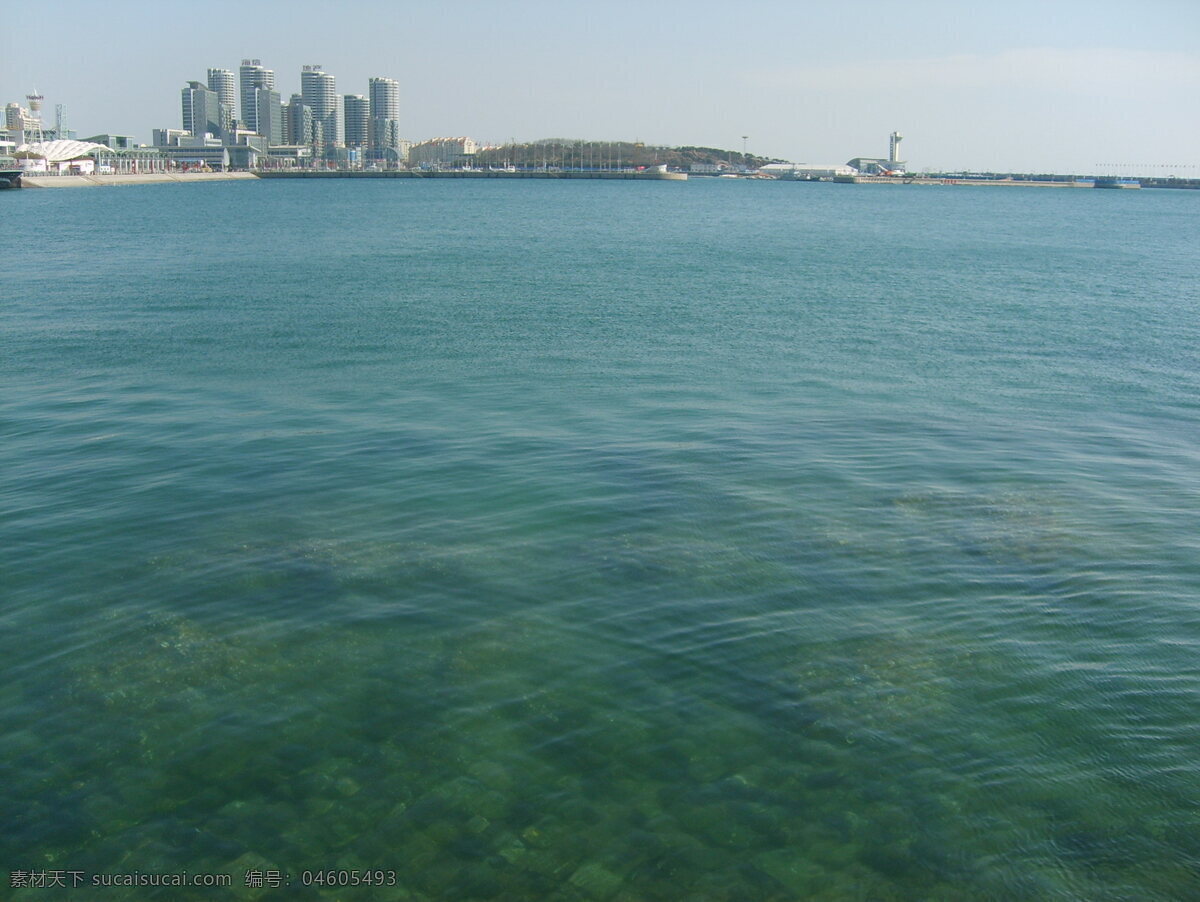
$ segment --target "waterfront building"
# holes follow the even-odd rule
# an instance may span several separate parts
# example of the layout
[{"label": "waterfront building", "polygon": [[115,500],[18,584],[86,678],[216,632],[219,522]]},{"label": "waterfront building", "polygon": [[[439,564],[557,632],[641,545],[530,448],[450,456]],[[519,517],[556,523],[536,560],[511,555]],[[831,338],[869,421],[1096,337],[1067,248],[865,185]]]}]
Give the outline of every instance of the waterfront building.
[{"label": "waterfront building", "polygon": [[137,146],[123,149],[96,150],[93,155],[97,165],[97,171],[102,174],[147,174],[165,172],[168,164],[167,158],[156,148]]},{"label": "waterfront building", "polygon": [[321,135],[320,148],[331,148],[344,145],[344,137],[341,110],[341,97],[337,94],[335,77],[323,71],[319,64],[303,65],[301,75],[301,91],[304,103],[312,110],[314,126],[320,125]]},{"label": "waterfront building", "polygon": [[422,166],[456,166],[468,163],[477,151],[479,145],[470,137],[438,137],[411,146],[408,153],[408,158],[411,163]]},{"label": "waterfront building", "polygon": [[265,139],[268,146],[272,144],[283,144],[287,142],[282,125],[282,112],[279,92],[272,89],[260,87],[255,89],[255,99],[256,121],[258,127],[254,130]]},{"label": "waterfront building", "polygon": [[156,148],[170,162],[172,166],[183,170],[208,168],[217,171],[227,170],[230,165],[229,148],[216,138],[196,138],[189,135],[179,139],[178,144]]},{"label": "waterfront building", "polygon": [[230,169],[254,169],[261,157],[265,157],[267,151],[266,138],[248,130],[237,130],[235,140],[207,135],[199,137],[187,135],[177,137],[175,143],[155,148],[179,168],[188,169],[205,167],[220,171]]},{"label": "waterfront building", "polygon": [[343,99],[344,123],[344,139],[347,147],[365,147],[369,146],[370,110],[369,103],[366,97],[362,95],[345,95]]},{"label": "waterfront building", "polygon": [[260,159],[266,159],[269,151],[267,139],[261,135],[252,133],[244,133],[236,144],[227,144],[226,148],[229,155],[229,165],[231,169],[250,170],[258,167]]},{"label": "waterfront building", "polygon": [[327,148],[325,160],[326,164],[332,164],[339,169],[361,169],[363,162],[363,149],[356,147],[350,147],[343,145],[331,149]]},{"label": "waterfront building", "polygon": [[125,135],[101,134],[82,139],[86,142],[104,146],[110,149],[120,151],[131,150],[137,148],[138,146],[134,137]]},{"label": "waterfront building", "polygon": [[23,145],[18,152],[21,168],[29,174],[84,175],[143,174],[162,172],[167,169],[167,158],[156,148],[136,147],[128,136],[102,135],[95,137],[109,139],[109,144],[93,140],[58,139]]},{"label": "waterfront building", "polygon": [[889,153],[887,159],[858,157],[848,161],[846,165],[865,175],[903,175],[907,167],[907,163],[899,158],[900,146],[903,136],[894,131],[889,137]]},{"label": "waterfront building", "polygon": [[302,144],[300,145],[283,145],[271,146],[267,158],[259,157],[259,165],[271,168],[307,168],[311,165],[313,153],[311,144]]},{"label": "waterfront building", "polygon": [[257,132],[244,128],[240,128],[235,130],[232,135],[225,136],[224,143],[231,146],[235,145],[251,143],[257,145],[261,144],[265,149],[266,145],[266,139]]},{"label": "waterfront building", "polygon": [[243,59],[239,69],[240,94],[242,121],[245,128],[261,134],[256,93],[258,88],[274,89],[275,85],[274,72],[262,66],[260,59]]},{"label": "waterfront building", "polygon": [[372,158],[378,160],[399,158],[399,83],[394,79],[383,77],[373,77],[369,79],[370,123],[370,145]]},{"label": "waterfront building", "polygon": [[860,158],[850,159],[846,165],[861,174],[868,175],[876,175],[903,174],[906,164],[902,161],[878,158]]},{"label": "waterfront building", "polygon": [[209,134],[198,136],[187,134],[179,137],[174,146],[185,148],[220,148],[225,146],[225,142],[219,137]]},{"label": "waterfront building", "polygon": [[181,91],[182,105],[182,127],[194,136],[201,137],[207,134],[217,136],[223,134],[218,94],[201,82],[192,81]]},{"label": "waterfront building", "polygon": [[152,130],[152,145],[158,147],[177,146],[181,138],[190,136],[190,132],[184,129],[162,129],[156,128]]},{"label": "waterfront building", "polygon": [[827,163],[772,163],[765,165],[759,169],[760,173],[784,180],[828,180],[838,176],[851,176],[856,174],[857,170],[848,165]]},{"label": "waterfront building", "polygon": [[16,155],[21,169],[28,174],[89,175],[96,171],[96,162],[92,154],[98,150],[110,150],[102,145],[81,141],[55,140],[26,143],[17,148]]}]

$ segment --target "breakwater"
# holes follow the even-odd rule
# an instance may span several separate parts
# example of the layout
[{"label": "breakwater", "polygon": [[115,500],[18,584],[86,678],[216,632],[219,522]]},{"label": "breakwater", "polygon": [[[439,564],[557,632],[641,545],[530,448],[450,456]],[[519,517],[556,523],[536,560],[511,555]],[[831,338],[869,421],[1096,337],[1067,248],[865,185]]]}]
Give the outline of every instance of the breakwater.
[{"label": "breakwater", "polygon": [[568,179],[637,180],[686,180],[688,176],[684,173],[657,170],[414,170],[274,170],[257,173],[260,178],[369,178],[380,179],[403,178],[441,178]]},{"label": "breakwater", "polygon": [[840,175],[833,178],[833,182],[849,184],[888,184],[893,185],[910,184],[932,186],[957,185],[984,186],[1015,186],[1049,188],[1079,188],[1126,189],[1151,188],[1200,189],[1200,179],[1125,177],[1100,176],[1094,177],[1053,176],[1032,178],[978,177],[954,175],[892,176],[858,175]]},{"label": "breakwater", "polygon": [[960,185],[977,186],[1014,186],[1052,188],[1094,188],[1099,186],[1097,180],[1088,179],[1066,180],[1036,180],[1030,179],[909,176],[838,175],[832,180],[837,183],[854,184],[923,185],[930,186]]}]

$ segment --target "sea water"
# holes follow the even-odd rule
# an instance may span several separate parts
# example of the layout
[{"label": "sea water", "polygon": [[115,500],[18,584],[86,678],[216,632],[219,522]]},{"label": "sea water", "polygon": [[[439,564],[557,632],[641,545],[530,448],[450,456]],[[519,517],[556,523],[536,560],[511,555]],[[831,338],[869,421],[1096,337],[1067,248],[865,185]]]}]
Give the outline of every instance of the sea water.
[{"label": "sea water", "polygon": [[[1193,192],[843,185],[694,179],[686,183],[453,180],[214,183],[5,194],[0,315],[0,865],[5,899],[999,900],[1182,900],[1200,892],[1200,202]],[[230,877],[229,888],[145,885],[183,872]],[[57,875],[80,890],[21,887]],[[95,889],[117,874],[144,885]]]}]

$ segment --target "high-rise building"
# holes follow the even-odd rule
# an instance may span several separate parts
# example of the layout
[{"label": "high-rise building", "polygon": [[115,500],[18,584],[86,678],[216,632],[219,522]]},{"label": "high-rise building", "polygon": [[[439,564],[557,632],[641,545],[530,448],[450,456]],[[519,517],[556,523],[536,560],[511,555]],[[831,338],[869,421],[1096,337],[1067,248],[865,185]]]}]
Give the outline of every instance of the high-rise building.
[{"label": "high-rise building", "polygon": [[282,118],[280,96],[278,92],[272,89],[260,87],[255,89],[255,106],[257,127],[257,133],[266,139],[267,146],[285,143],[282,125]]},{"label": "high-rise building", "polygon": [[241,111],[242,121],[247,129],[261,134],[258,119],[258,106],[254,90],[260,88],[274,89],[274,72],[262,66],[260,59],[243,59],[239,71]]},{"label": "high-rise building", "polygon": [[315,144],[313,124],[314,120],[312,110],[305,102],[301,94],[293,94],[288,105],[289,113],[289,122],[288,143],[295,145],[310,145]]},{"label": "high-rise building", "polygon": [[302,95],[304,104],[311,108],[314,123],[321,126],[321,144],[324,149],[345,145],[341,112],[341,99],[336,90],[336,80],[334,76],[324,72],[319,64],[302,66],[301,79]]},{"label": "high-rise building", "polygon": [[343,99],[344,117],[344,137],[347,147],[367,147],[369,143],[370,115],[370,109],[368,99],[362,95],[345,95]]},{"label": "high-rise building", "polygon": [[203,83],[193,80],[182,91],[182,127],[199,139],[207,133],[217,136],[222,135],[222,124],[219,98],[217,92],[211,90]]},{"label": "high-rise building", "polygon": [[234,73],[230,69],[218,68],[208,68],[208,88],[217,93],[219,102],[222,108],[222,115],[223,131],[231,134],[236,124],[236,100],[237,96]]},{"label": "high-rise building", "polygon": [[369,81],[369,93],[371,122],[370,135],[370,145],[373,158],[378,159],[392,158],[399,150],[399,83],[394,79],[382,77],[371,77]]}]

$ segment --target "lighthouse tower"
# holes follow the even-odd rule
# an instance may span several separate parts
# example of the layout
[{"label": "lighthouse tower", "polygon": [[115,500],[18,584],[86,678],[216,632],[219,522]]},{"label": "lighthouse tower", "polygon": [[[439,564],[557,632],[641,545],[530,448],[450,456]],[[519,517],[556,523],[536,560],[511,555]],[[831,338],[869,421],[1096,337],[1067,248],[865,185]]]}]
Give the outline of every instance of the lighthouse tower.
[{"label": "lighthouse tower", "polygon": [[901,162],[899,149],[903,136],[896,132],[890,134],[889,147],[889,162],[894,164]]}]

